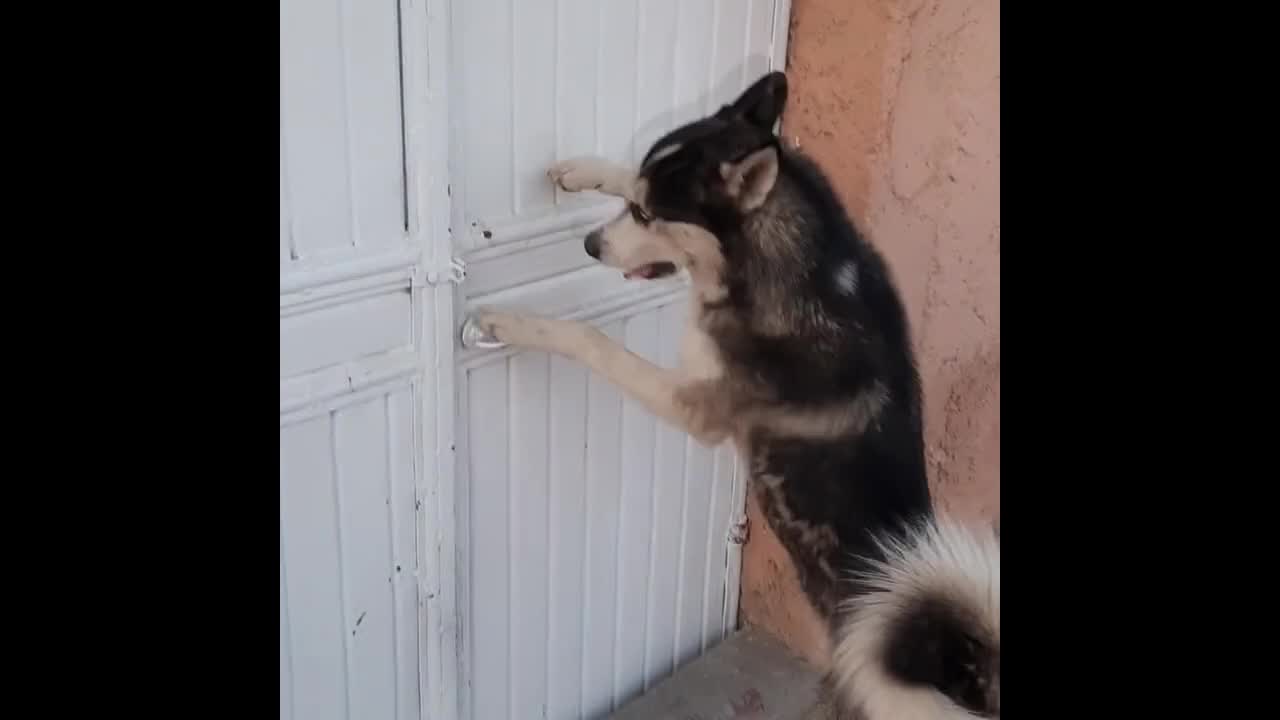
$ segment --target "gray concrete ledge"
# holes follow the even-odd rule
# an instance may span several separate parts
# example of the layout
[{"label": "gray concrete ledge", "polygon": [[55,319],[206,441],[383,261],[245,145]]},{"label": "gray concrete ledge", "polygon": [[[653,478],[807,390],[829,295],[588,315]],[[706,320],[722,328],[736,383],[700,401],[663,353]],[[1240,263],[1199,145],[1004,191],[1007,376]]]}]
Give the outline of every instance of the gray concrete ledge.
[{"label": "gray concrete ledge", "polygon": [[611,715],[610,720],[825,720],[831,716],[824,703],[820,702],[820,674],[767,633],[757,629],[745,629],[726,639],[710,651],[681,669]]}]

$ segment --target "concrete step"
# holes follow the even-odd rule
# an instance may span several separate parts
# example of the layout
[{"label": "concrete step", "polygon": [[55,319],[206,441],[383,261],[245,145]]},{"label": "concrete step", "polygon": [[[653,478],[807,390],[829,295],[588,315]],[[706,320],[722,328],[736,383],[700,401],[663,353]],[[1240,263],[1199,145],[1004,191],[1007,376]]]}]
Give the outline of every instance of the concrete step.
[{"label": "concrete step", "polygon": [[810,665],[794,655],[774,637],[759,629],[746,629],[738,632],[625,706],[609,717],[613,720],[830,720],[835,717],[819,696],[820,676]]}]

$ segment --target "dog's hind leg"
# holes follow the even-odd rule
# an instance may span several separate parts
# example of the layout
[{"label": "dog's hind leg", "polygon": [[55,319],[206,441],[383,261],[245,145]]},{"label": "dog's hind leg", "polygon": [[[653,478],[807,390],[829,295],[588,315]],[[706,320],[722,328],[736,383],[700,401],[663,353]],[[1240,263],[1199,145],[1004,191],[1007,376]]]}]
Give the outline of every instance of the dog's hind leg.
[{"label": "dog's hind leg", "polygon": [[634,201],[635,173],[629,169],[602,158],[586,156],[562,161],[548,169],[547,174],[554,184],[568,192],[592,190]]},{"label": "dog's hind leg", "polygon": [[476,325],[491,338],[514,346],[559,354],[582,363],[611,382],[653,414],[687,433],[704,445],[713,446],[729,435],[730,412],[717,400],[727,397],[727,393],[717,392],[717,380],[689,380],[680,371],[660,367],[631,352],[594,327],[581,323],[482,309],[472,315]]}]

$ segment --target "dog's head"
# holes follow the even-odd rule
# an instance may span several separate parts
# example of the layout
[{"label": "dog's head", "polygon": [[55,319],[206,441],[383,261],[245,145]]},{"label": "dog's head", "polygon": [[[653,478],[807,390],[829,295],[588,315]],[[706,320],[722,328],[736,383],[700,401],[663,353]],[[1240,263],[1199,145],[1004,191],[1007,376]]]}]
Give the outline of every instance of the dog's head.
[{"label": "dog's head", "polygon": [[644,158],[628,197],[628,206],[618,217],[586,236],[585,251],[606,265],[622,269],[627,277],[650,279],[664,276],[686,267],[694,278],[717,279],[731,247],[727,246],[746,217],[765,205],[778,177],[780,147],[772,130],[784,108],[787,95],[787,80],[782,72],[773,72],[761,78],[731,103],[714,114],[674,130],[656,142]]}]

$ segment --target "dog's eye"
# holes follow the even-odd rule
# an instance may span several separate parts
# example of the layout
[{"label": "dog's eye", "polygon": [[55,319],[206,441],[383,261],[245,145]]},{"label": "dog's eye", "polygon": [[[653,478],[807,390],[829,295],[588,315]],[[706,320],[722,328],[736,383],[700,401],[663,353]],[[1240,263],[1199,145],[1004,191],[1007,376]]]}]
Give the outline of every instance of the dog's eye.
[{"label": "dog's eye", "polygon": [[654,219],[645,210],[635,203],[629,203],[629,210],[634,220],[641,225],[647,225]]}]

